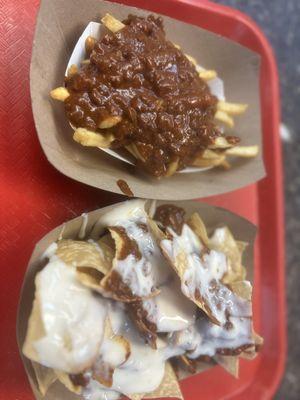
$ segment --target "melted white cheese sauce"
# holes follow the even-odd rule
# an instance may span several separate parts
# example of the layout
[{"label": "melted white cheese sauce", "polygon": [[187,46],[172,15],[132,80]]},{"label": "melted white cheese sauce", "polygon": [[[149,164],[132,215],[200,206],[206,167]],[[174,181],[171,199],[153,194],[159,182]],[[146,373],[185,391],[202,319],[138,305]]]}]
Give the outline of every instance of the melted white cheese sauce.
[{"label": "melted white cheese sauce", "polygon": [[[36,296],[38,300],[44,331],[44,335],[38,340],[33,343],[41,364],[70,373],[76,373],[91,365],[97,357],[103,333],[103,325],[106,314],[105,302],[102,298],[94,296],[92,292],[77,281],[75,269],[68,266],[53,254],[48,263],[36,277]],[[55,245],[47,250],[48,255],[55,250]]]},{"label": "melted white cheese sauce", "polygon": [[[124,260],[114,260],[114,268],[122,276],[123,280],[130,288],[133,294],[142,297],[150,296],[153,288],[160,284],[166,282],[172,271],[161,253],[160,249],[151,233],[148,224],[148,217],[144,208],[145,202],[137,200],[125,203],[106,214],[97,222],[100,224],[106,224],[106,226],[119,226],[124,228],[128,237],[136,242],[142,257],[140,260],[136,260],[132,254],[128,255]],[[140,224],[146,225],[148,232],[146,232]]]},{"label": "melted white cheese sauce", "polygon": [[[211,250],[202,254],[203,246],[199,239],[189,226],[184,224],[181,235],[177,235],[173,230],[169,229],[169,231],[172,235],[172,240],[164,240],[160,243],[174,264],[183,253],[186,261],[186,268],[182,277],[181,290],[188,298],[195,299],[196,290],[206,302],[209,306],[212,316],[222,324],[226,324],[227,318],[226,313],[238,317],[247,317],[251,316],[251,306],[249,302],[238,297],[234,293],[220,282],[227,270],[227,259],[225,254],[219,251]],[[213,291],[214,283],[217,283],[218,289]]]},{"label": "melted white cheese sauce", "polygon": [[155,323],[157,327],[157,332],[170,332],[182,330],[193,324],[195,320],[196,309],[196,305],[181,294],[180,288],[180,284],[176,277],[170,282],[160,287],[161,291],[159,295],[148,300],[143,300],[143,307],[148,313],[147,319],[153,323]]},{"label": "melted white cheese sauce", "polygon": [[192,359],[196,359],[200,356],[205,355],[212,357],[215,355],[218,349],[235,349],[241,346],[254,343],[251,334],[252,328],[251,326],[251,318],[238,318],[232,317],[230,320],[234,328],[228,330],[221,326],[216,325],[212,323],[207,319],[198,319],[195,324],[175,335],[170,335],[170,342],[176,346],[189,352],[188,357]]},{"label": "melted white cheese sauce", "polygon": [[[154,285],[162,290],[158,296],[143,301],[143,305],[148,314],[148,319],[156,324],[158,332],[168,332],[167,338],[157,340],[157,349],[152,349],[141,337],[127,315],[124,304],[94,296],[92,291],[82,286],[76,279],[75,269],[66,265],[54,255],[57,248],[55,243],[48,248],[44,256],[50,258],[48,265],[36,277],[37,296],[40,300],[42,316],[46,334],[42,339],[34,343],[43,365],[71,373],[80,373],[93,362],[97,366],[98,361],[114,368],[112,388],[108,388],[92,379],[84,390],[83,395],[86,400],[116,400],[120,394],[149,393],[159,386],[164,376],[165,362],[168,358],[188,352],[189,358],[196,358],[202,355],[214,356],[217,350],[223,348],[236,348],[251,342],[251,308],[249,303],[236,296],[225,286],[220,281],[227,269],[226,258],[222,252],[211,251],[207,254],[201,254],[204,248],[201,242],[188,225],[184,225],[181,236],[170,230],[174,240],[163,240],[162,245],[164,250],[173,262],[182,251],[186,255],[187,267],[181,284],[174,272],[167,264],[151,234],[143,230],[138,223],[148,224],[143,201],[130,201],[108,213],[99,220],[99,226],[123,226],[128,236],[137,242],[143,259],[137,261],[131,256],[119,261],[115,267],[136,295],[148,293]],[[213,312],[220,321],[222,326],[214,325],[206,318],[195,321],[196,305],[188,299],[193,298],[196,289],[208,300]],[[114,334],[123,336],[130,344],[131,354],[125,362],[126,352],[121,345],[110,339],[103,339],[103,331],[106,317],[109,317]],[[218,299],[213,298],[214,294],[210,290],[210,283],[214,278],[219,284]],[[225,314],[225,309],[230,312],[231,329],[225,329],[224,324],[229,321]],[[219,300],[221,307],[216,307]]]},{"label": "melted white cheese sauce", "polygon": [[[112,328],[115,334],[125,337],[130,343],[131,353],[127,361],[123,364],[115,369],[113,376],[113,383],[107,395],[111,395],[111,390],[125,394],[142,393],[151,392],[157,388],[163,379],[165,364],[165,349],[166,345],[163,341],[159,341],[157,350],[152,349],[140,336],[126,314],[123,306],[111,301],[107,301],[108,314],[111,321]],[[98,394],[101,389],[101,396],[103,396],[106,389],[92,380],[85,390],[85,398],[93,400],[99,400],[92,395],[95,390]],[[113,356],[114,361],[116,356]],[[101,399],[106,397],[99,397]]]}]

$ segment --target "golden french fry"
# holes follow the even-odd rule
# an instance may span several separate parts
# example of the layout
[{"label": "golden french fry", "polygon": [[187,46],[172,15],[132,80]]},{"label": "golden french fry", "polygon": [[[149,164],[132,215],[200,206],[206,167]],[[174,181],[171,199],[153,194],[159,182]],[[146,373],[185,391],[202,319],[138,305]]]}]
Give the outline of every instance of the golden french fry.
[{"label": "golden french fry", "polygon": [[199,77],[204,80],[206,81],[211,80],[217,77],[217,72],[214,70],[204,70],[199,72]]},{"label": "golden french fry", "polygon": [[136,145],[136,144],[133,143],[131,144],[127,146],[126,145],[126,149],[138,160],[142,160],[140,161],[145,162],[145,160],[143,156],[141,154]]},{"label": "golden french fry", "polygon": [[233,128],[234,126],[234,121],[226,112],[219,110],[218,109],[215,115],[215,119],[216,119],[221,122],[228,126],[228,127]]},{"label": "golden french fry", "polygon": [[133,144],[132,144],[125,146],[128,151],[137,159],[139,159],[139,157],[135,149]]},{"label": "golden french fry", "polygon": [[96,43],[96,39],[94,37],[90,36],[88,36],[85,41],[85,46],[86,54],[88,54],[89,55],[92,51]]},{"label": "golden french fry", "polygon": [[182,49],[181,48],[178,44],[173,43],[174,47],[178,49]]},{"label": "golden french fry", "polygon": [[217,152],[209,149],[205,149],[207,150],[204,150],[202,154],[202,158],[207,159],[218,159],[220,157],[220,153]]},{"label": "golden french fry", "polygon": [[85,59],[81,61],[81,64],[84,65],[90,64],[90,60],[89,59]]},{"label": "golden french fry", "polygon": [[185,54],[186,58],[195,66],[197,66],[197,62],[195,58],[187,54]]},{"label": "golden french fry", "polygon": [[179,159],[180,158],[176,158],[174,161],[170,162],[167,168],[167,170],[165,176],[168,177],[169,177],[176,173],[178,167]]},{"label": "golden french fry", "polygon": [[84,146],[93,147],[105,148],[109,148],[110,144],[113,142],[114,138],[113,134],[109,134],[105,136],[99,133],[93,132],[88,130],[84,128],[77,128],[74,133],[73,138],[74,140]]},{"label": "golden french fry", "polygon": [[101,21],[105,27],[109,29],[111,32],[115,33],[125,27],[125,26],[122,22],[115,18],[111,15],[107,13],[101,20]]},{"label": "golden french fry", "polygon": [[74,64],[72,64],[69,68],[67,74],[69,78],[77,74],[78,72],[78,67]]},{"label": "golden french fry", "polygon": [[209,149],[224,149],[231,148],[233,145],[228,142],[225,137],[221,136],[216,138],[213,144],[209,145]]},{"label": "golden french fry", "polygon": [[111,116],[101,121],[100,125],[99,123],[99,128],[102,129],[108,129],[118,124],[122,119],[122,117],[120,116]]},{"label": "golden french fry", "polygon": [[259,152],[259,147],[256,145],[252,146],[237,146],[230,148],[232,149],[225,150],[226,155],[231,156],[236,156],[240,157],[251,158],[257,156]]},{"label": "golden french fry", "polygon": [[217,156],[213,158],[203,158],[201,155],[196,158],[193,162],[192,165],[198,167],[203,167],[201,168],[217,166],[221,164],[225,161],[225,154],[221,153]]},{"label": "golden french fry", "polygon": [[65,101],[70,95],[69,91],[64,87],[58,87],[58,88],[51,90],[50,93],[51,98],[52,98],[59,101]]},{"label": "golden french fry", "polygon": [[229,161],[225,159],[223,162],[221,162],[219,166],[226,170],[229,170],[231,168],[231,164],[228,162]]},{"label": "golden french fry", "polygon": [[238,115],[244,113],[248,107],[248,105],[246,104],[233,103],[229,103],[224,101],[219,101],[217,105],[217,109],[231,115]]}]

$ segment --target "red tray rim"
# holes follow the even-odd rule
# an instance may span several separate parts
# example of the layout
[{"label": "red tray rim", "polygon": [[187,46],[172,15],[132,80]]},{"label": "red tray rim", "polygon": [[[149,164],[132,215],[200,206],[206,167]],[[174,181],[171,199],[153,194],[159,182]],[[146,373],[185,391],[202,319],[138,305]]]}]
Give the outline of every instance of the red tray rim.
[{"label": "red tray rim", "polygon": [[[283,374],[286,355],[286,338],[285,323],[286,319],[285,296],[284,251],[284,221],[283,212],[284,204],[282,190],[281,145],[278,132],[279,123],[280,119],[278,77],[275,59],[271,47],[260,29],[248,16],[227,6],[218,5],[207,0],[163,0],[153,3],[146,0],[123,0],[127,3],[138,3],[141,8],[150,9],[169,16],[173,6],[182,9],[182,20],[199,26],[199,10],[212,16],[221,17],[226,21],[222,27],[218,26],[218,33],[231,38],[231,22],[237,22],[246,28],[252,39],[248,42],[241,38],[236,41],[260,53],[262,57],[265,69],[268,73],[269,92],[273,100],[268,106],[268,124],[272,127],[268,130],[272,132],[268,138],[269,145],[272,149],[272,155],[265,155],[267,167],[268,177],[256,185],[260,198],[269,201],[269,197],[272,196],[273,201],[270,205],[270,215],[272,215],[272,239],[277,258],[274,270],[276,275],[275,286],[277,292],[278,332],[280,354],[273,367],[270,383],[265,398],[271,398],[278,386]],[[249,386],[237,395],[229,398],[247,398]],[[258,206],[258,218],[260,222],[263,215],[263,208],[261,202]],[[208,30],[212,30],[210,26],[205,26],[205,18],[201,18],[201,27]],[[260,240],[271,239],[261,236]],[[197,9],[197,14],[192,11]],[[123,2],[118,0],[111,1]]]}]

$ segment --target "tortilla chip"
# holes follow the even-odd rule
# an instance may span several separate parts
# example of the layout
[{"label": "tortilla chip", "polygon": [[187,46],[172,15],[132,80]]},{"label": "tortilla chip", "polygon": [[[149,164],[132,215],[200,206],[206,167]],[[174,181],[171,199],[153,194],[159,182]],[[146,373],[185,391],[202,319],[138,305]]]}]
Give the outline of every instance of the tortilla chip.
[{"label": "tortilla chip", "polygon": [[78,267],[77,270],[77,278],[80,282],[83,285],[99,293],[104,295],[103,289],[100,285],[101,281],[103,278],[103,274],[100,272],[92,268],[84,267]]},{"label": "tortilla chip", "polygon": [[66,240],[62,240],[57,243],[58,247],[56,253],[59,258],[67,264],[69,264],[77,268],[80,267],[85,268],[85,267],[89,268],[94,269],[100,272],[104,275],[111,269],[113,256],[113,251],[106,245],[102,243],[96,243],[84,241]]},{"label": "tortilla chip", "polygon": [[253,346],[250,347],[244,350],[240,355],[240,357],[249,360],[253,360],[257,355],[263,345],[264,339],[259,335],[253,331],[253,339],[254,343]]},{"label": "tortilla chip", "polygon": [[45,396],[48,390],[52,384],[56,381],[57,377],[53,369],[44,366],[36,362],[32,361],[31,363],[33,368],[37,383],[38,383],[38,388],[42,396]]},{"label": "tortilla chip", "polygon": [[148,219],[148,223],[149,229],[152,235],[153,235],[159,245],[159,243],[160,241],[166,238],[166,236],[162,230],[160,229],[158,225],[153,219],[149,218]]},{"label": "tortilla chip", "polygon": [[184,366],[184,368],[186,368],[189,373],[194,374],[196,373],[197,369],[196,360],[189,359],[187,356],[183,355],[178,357],[181,362]]},{"label": "tortilla chip", "polygon": [[[136,241],[128,237],[123,227],[114,226],[109,228],[111,235],[115,242],[116,252],[115,257],[113,260],[113,267],[104,277],[101,282],[101,286],[106,292],[105,296],[109,297],[115,300],[127,303],[139,301],[143,298],[133,294],[129,286],[123,282],[123,278],[114,268],[117,264],[119,260],[122,260],[131,254],[139,261],[143,257]],[[153,290],[146,296],[143,299],[151,298],[159,294],[159,290],[153,287]]]},{"label": "tortilla chip", "polygon": [[214,360],[223,368],[230,374],[237,378],[239,377],[239,357],[237,356],[223,356],[218,354],[214,356]]},{"label": "tortilla chip", "polygon": [[[181,357],[179,356],[180,357],[175,357],[171,359],[171,361],[174,371],[176,374],[178,380],[180,381],[186,378],[203,372],[211,368],[216,365],[216,361],[212,358],[207,356],[201,356],[197,359],[193,360],[190,360],[192,365],[191,364],[191,368],[189,371],[188,365],[184,362],[183,361]],[[194,371],[195,372],[191,372],[193,367]]]},{"label": "tortilla chip", "polygon": [[227,286],[238,296],[250,302],[252,298],[252,286],[250,282],[248,281],[240,281],[236,282],[233,282]]},{"label": "tortilla chip", "polygon": [[[184,275],[184,274],[186,270],[188,261],[187,260],[187,255],[182,251],[178,254],[177,255],[175,261],[173,262],[165,250],[161,247],[162,251],[164,255],[169,261],[170,264],[178,275],[182,283]],[[212,315],[211,309],[204,299],[200,296],[199,290],[196,289],[194,295],[190,297],[187,296],[190,300],[194,302],[209,318],[212,322],[220,326],[220,322]]]},{"label": "tortilla chip", "polygon": [[115,254],[115,243],[110,233],[108,231],[108,233],[102,236],[98,241],[98,243],[102,249],[102,250],[105,254],[106,251],[111,252],[109,251],[113,251],[113,254]]},{"label": "tortilla chip", "polygon": [[125,356],[123,361],[117,365],[111,365],[106,362],[101,357],[98,359],[93,367],[93,376],[92,374],[93,379],[97,381],[101,384],[107,387],[111,387],[113,382],[113,375],[115,368],[116,368],[124,364],[130,356],[131,350],[129,341],[122,336],[114,334],[111,324],[110,319],[106,318],[105,324],[104,335],[104,340],[111,341],[115,345],[123,347]]},{"label": "tortilla chip", "polygon": [[[227,227],[223,227],[216,230],[212,237],[210,238],[209,247],[211,249],[222,252],[227,256],[228,262],[228,269],[222,280],[224,284],[229,284],[235,281],[239,281],[244,280],[246,275],[246,271],[242,264],[242,253],[245,248],[245,243],[241,242],[237,243],[229,229]],[[220,236],[220,230],[222,230],[222,234]]]},{"label": "tortilla chip", "polygon": [[126,395],[130,400],[153,399],[166,398],[170,397],[171,398],[175,398],[183,400],[183,395],[181,391],[179,383],[174,370],[170,362],[166,362],[165,367],[165,372],[164,377],[160,385],[157,389],[152,392],[148,394],[142,393],[144,394],[138,394]]},{"label": "tortilla chip", "polygon": [[56,253],[57,256],[67,264],[77,268],[77,278],[83,285],[102,294],[103,294],[103,290],[100,284],[104,276],[112,267],[112,262],[114,254],[114,250],[102,241],[96,242],[79,241],[71,240],[61,240],[57,242],[58,247]]},{"label": "tortilla chip", "polygon": [[32,309],[28,323],[27,332],[22,351],[24,355],[28,358],[33,361],[40,362],[39,357],[33,345],[33,343],[45,336],[45,332],[43,322],[41,316],[40,307],[38,299],[35,294],[35,298],[34,300]]},{"label": "tortilla chip", "polygon": [[127,305],[127,308],[130,316],[135,325],[141,334],[152,348],[155,349],[157,348],[156,344],[157,336],[157,327],[155,323],[150,322],[147,318],[147,311],[143,308],[143,304],[142,300],[137,302],[133,302]]},{"label": "tortilla chip", "polygon": [[203,222],[198,213],[193,213],[189,220],[188,219],[188,224],[194,232],[200,239],[206,247],[209,247],[209,240],[204,222]]}]

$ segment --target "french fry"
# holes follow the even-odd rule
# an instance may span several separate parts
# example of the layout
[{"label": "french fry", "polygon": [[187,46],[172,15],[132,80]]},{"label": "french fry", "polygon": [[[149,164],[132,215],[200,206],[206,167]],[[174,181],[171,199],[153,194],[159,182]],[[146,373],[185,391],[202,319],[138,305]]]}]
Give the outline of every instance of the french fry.
[{"label": "french fry", "polygon": [[207,159],[218,159],[220,157],[220,153],[219,153],[215,151],[210,149],[205,149],[207,150],[204,150],[202,154],[202,158]]},{"label": "french fry", "polygon": [[234,122],[233,118],[230,117],[226,112],[219,110],[218,109],[215,115],[215,119],[223,123],[229,127],[232,128],[234,127]]},{"label": "french fry", "polygon": [[227,149],[233,146],[229,143],[225,137],[221,136],[216,138],[213,144],[209,145],[209,149]]},{"label": "french fry", "polygon": [[206,81],[211,80],[217,77],[217,72],[214,70],[204,70],[199,72],[199,77],[204,80]]},{"label": "french fry", "polygon": [[248,107],[248,105],[246,104],[233,103],[229,103],[224,101],[219,101],[217,105],[217,110],[224,112],[230,115],[239,115],[244,113]]},{"label": "french fry", "polygon": [[81,61],[81,65],[85,65],[90,64],[90,60],[89,59],[85,59]]},{"label": "french fry", "polygon": [[228,162],[229,161],[225,159],[219,166],[226,170],[229,170],[231,168],[231,164]]},{"label": "french fry", "polygon": [[109,29],[111,32],[115,33],[125,27],[125,26],[122,22],[115,18],[111,15],[107,13],[101,20],[101,21],[105,27]]},{"label": "french fry", "polygon": [[187,54],[185,54],[186,58],[195,66],[197,66],[197,62],[195,58]]},{"label": "french fry", "polygon": [[58,87],[58,88],[51,90],[50,93],[51,98],[52,98],[59,101],[65,101],[70,95],[69,91],[64,87]]},{"label": "french fry", "polygon": [[126,145],[126,149],[138,160],[142,160],[140,161],[145,162],[145,160],[143,156],[141,154],[136,145],[136,144],[133,143],[131,144],[127,146]]},{"label": "french fry", "polygon": [[[225,161],[226,156],[222,153],[218,154],[216,152],[216,156],[211,158],[206,158],[201,155],[194,160],[192,164],[193,166],[205,168],[206,167],[212,167],[220,165],[221,163]],[[204,153],[206,152],[205,150]]]},{"label": "french fry", "polygon": [[176,160],[172,161],[168,166],[165,176],[168,177],[172,176],[173,175],[174,175],[177,170],[179,161],[179,159],[177,156]]},{"label": "french fry", "polygon": [[73,135],[73,139],[77,142],[84,146],[93,147],[105,148],[109,148],[110,144],[113,142],[114,138],[113,134],[109,134],[105,136],[99,133],[93,132],[88,130],[84,128],[77,128],[74,133]]},{"label": "french fry", "polygon": [[181,48],[178,44],[173,43],[174,47],[178,49],[182,49]]},{"label": "french fry", "polygon": [[252,146],[236,146],[229,149],[225,150],[226,155],[231,156],[236,156],[246,158],[251,158],[257,156],[259,152],[259,147],[256,145]]},{"label": "french fry", "polygon": [[85,50],[87,55],[89,55],[92,51],[96,43],[96,39],[94,37],[90,36],[88,36],[85,41]]},{"label": "french fry", "polygon": [[67,74],[69,78],[77,74],[78,72],[78,67],[74,64],[72,64],[69,68]]},{"label": "french fry", "polygon": [[111,116],[100,122],[99,127],[101,129],[107,129],[111,128],[119,123],[122,119],[122,117],[120,116]]}]

